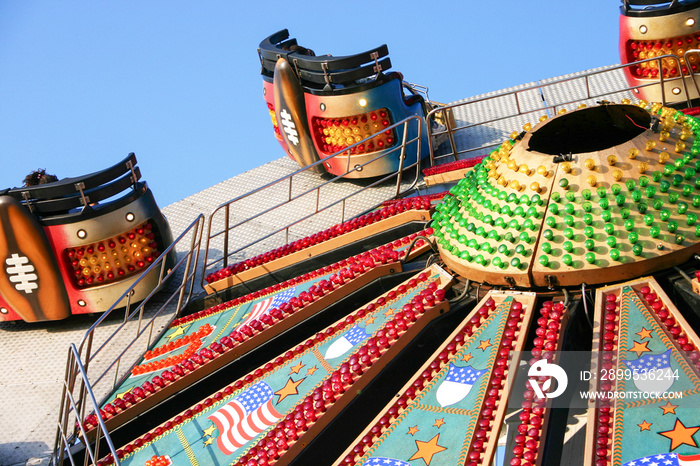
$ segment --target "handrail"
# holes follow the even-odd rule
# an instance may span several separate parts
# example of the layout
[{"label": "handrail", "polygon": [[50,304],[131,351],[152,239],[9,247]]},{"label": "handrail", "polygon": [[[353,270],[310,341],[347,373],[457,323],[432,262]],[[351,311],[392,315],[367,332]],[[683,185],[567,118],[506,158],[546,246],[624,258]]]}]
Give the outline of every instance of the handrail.
[{"label": "handrail", "polygon": [[[430,111],[426,117],[427,124],[430,161],[431,166],[436,165],[436,160],[451,156],[457,161],[461,155],[497,146],[500,142],[459,150],[456,142],[455,133],[467,130],[474,127],[497,122],[512,118],[545,111],[556,114],[557,110],[586,100],[597,99],[614,94],[641,88],[660,85],[662,93],[662,104],[666,104],[664,83],[673,82],[679,80],[685,91],[687,106],[691,106],[686,80],[683,78],[679,56],[671,55],[665,55],[631,63],[618,65],[545,83],[541,83],[511,91],[503,92],[495,95],[439,107]],[[680,77],[664,78],[663,73],[659,73],[658,81],[637,86],[627,86],[619,89],[609,90],[593,95],[591,88],[591,78],[603,74],[610,73],[646,62],[657,61],[660,70],[663,59],[669,59],[676,62]],[[482,120],[453,128],[449,124],[443,129],[430,124],[431,119],[435,119],[437,113],[478,104],[483,104],[505,98],[513,98],[513,104],[517,110],[513,113],[506,115],[501,114],[494,118]],[[585,79],[586,96],[552,104],[543,101],[544,105],[533,110],[523,110],[522,95],[529,92],[538,91],[572,81]],[[450,148],[445,154],[435,157],[434,140],[445,134],[450,144]]]},{"label": "handrail", "polygon": [[[64,446],[83,432],[82,422],[94,396],[95,388],[100,386],[106,397],[120,382],[120,374],[125,364],[128,368],[134,361],[124,359],[127,354],[137,357],[150,347],[160,335],[155,333],[157,320],[162,324],[160,317],[165,317],[166,310],[174,310],[168,321],[178,316],[189,301],[193,291],[201,247],[204,224],[204,217],[201,213],[178,237],[134,282],[115,302],[86,332],[73,353],[69,353],[67,363],[54,452],[55,464],[62,464]],[[135,288],[151,274],[158,274],[158,283],[147,297],[132,309],[131,297]],[[99,343],[95,345],[95,335],[105,321],[123,307],[124,311],[123,321]],[[174,266],[166,270],[168,256],[176,251],[177,245],[182,245],[182,251]],[[120,352],[115,356],[106,353],[106,349],[115,346],[121,348]],[[114,376],[109,386],[99,385],[111,372]],[[78,422],[73,434],[68,434],[71,420]],[[99,415],[97,416],[102,432],[108,437]],[[181,282],[175,286],[171,282],[181,275]],[[138,342],[143,343],[143,349],[135,347]],[[95,374],[88,376],[93,366]]]},{"label": "handrail", "polygon": [[[285,243],[289,242],[290,228],[319,214],[337,205],[341,205],[340,222],[346,221],[346,201],[370,188],[377,186],[396,176],[396,189],[393,196],[397,197],[416,186],[420,175],[421,136],[425,122],[422,117],[413,115],[384,129],[391,130],[399,127],[403,127],[403,140],[400,144],[363,163],[350,166],[352,157],[347,157],[346,172],[323,182],[312,170],[317,166],[323,164],[336,157],[341,157],[349,154],[351,149],[362,144],[366,144],[374,135],[362,140],[308,166],[237,197],[217,207],[210,216],[209,220],[201,281],[203,286],[209,270],[218,264],[225,268],[231,256],[242,252],[280,233],[285,233]],[[246,225],[261,215],[268,214],[276,209],[316,193],[316,205],[312,212],[302,217],[295,219],[271,232],[256,238],[252,241],[229,252],[233,229]],[[362,169],[368,165],[390,156],[396,157],[398,151],[399,165],[398,171],[377,179],[346,196],[326,203],[321,203],[321,189],[332,184],[348,174]],[[242,220],[233,222],[231,217],[233,206],[251,196],[279,186],[285,186],[288,194],[285,200],[273,206],[265,208]],[[309,188],[298,194],[293,194],[294,179],[311,172],[314,178],[322,181],[319,185]],[[222,257],[211,261],[212,240],[223,235],[223,248]],[[404,167],[407,146],[416,144],[416,162]],[[416,174],[409,186],[402,190],[403,171],[416,167]],[[408,139],[408,130],[413,124],[417,124],[416,136]],[[214,222],[223,216],[223,221],[218,222],[224,226],[214,232]],[[318,230],[324,229],[320,224]],[[380,203],[371,208],[379,207]]]},{"label": "handrail", "polygon": [[[71,343],[69,349],[67,367],[75,367],[80,379],[71,381],[67,377],[64,381],[64,395],[69,403],[72,412],[79,412],[78,406],[81,400],[76,401],[73,395],[73,390],[76,380],[81,384],[81,391],[85,392],[90,406],[94,412],[99,412],[100,407],[91,388],[87,372],[80,358],[78,349]],[[101,434],[104,434],[104,440],[114,461],[114,466],[120,466],[120,462],[114,445],[102,417],[98,415],[97,419],[98,425],[95,435],[91,438],[95,441],[93,445],[81,422],[77,422],[78,435],[86,450],[85,463],[90,459],[90,464],[96,464],[100,457],[99,450]],[[75,464],[70,452],[71,438],[67,433],[66,426],[58,424],[57,442],[52,460],[54,465],[61,465],[65,458],[69,459],[71,464]]]},{"label": "handrail", "polygon": [[[690,65],[689,64],[689,54],[693,53],[697,54],[700,60],[700,49],[694,48],[696,49],[691,49],[687,50],[684,54],[684,60],[685,62],[691,77],[697,73],[693,73]],[[700,96],[700,88],[697,81],[694,79],[692,79],[697,95]]]}]

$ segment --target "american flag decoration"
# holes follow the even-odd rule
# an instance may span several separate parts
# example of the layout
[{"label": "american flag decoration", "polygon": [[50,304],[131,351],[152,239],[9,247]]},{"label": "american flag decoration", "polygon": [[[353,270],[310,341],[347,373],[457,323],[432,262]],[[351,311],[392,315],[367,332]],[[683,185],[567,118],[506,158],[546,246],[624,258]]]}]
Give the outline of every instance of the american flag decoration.
[{"label": "american flag decoration", "polygon": [[396,459],[380,457],[376,457],[374,458],[370,458],[366,463],[365,461],[365,466],[411,466],[409,463]]},{"label": "american flag decoration", "polygon": [[294,295],[295,297],[296,287],[290,287],[282,292],[267,298],[255,304],[254,305],[251,311],[240,325],[241,326],[246,325],[255,320],[261,317],[272,309],[281,305],[289,301]]},{"label": "american flag decoration", "polygon": [[225,455],[230,455],[266,429],[277,422],[281,416],[272,405],[273,390],[266,382],[259,382],[225,405],[208,417],[218,428],[219,434],[216,444]]},{"label": "american flag decoration", "polygon": [[448,374],[438,388],[436,395],[437,400],[443,408],[454,404],[460,401],[466,397],[472,389],[473,385],[486,370],[477,370],[470,366],[458,367],[450,363]]},{"label": "american flag decoration", "polygon": [[689,455],[685,455],[674,453],[666,453],[657,455],[647,456],[624,463],[624,466],[700,466],[700,454]]},{"label": "american flag decoration", "polygon": [[650,373],[648,377],[633,377],[634,383],[637,389],[643,392],[654,393],[662,393],[670,389],[674,381],[673,371],[670,364],[671,349],[663,353],[656,355],[645,355],[634,361],[625,361],[625,363],[633,373],[643,374]]},{"label": "american flag decoration", "polygon": [[341,356],[358,343],[368,338],[369,337],[364,328],[354,325],[350,330],[337,340],[330,345],[323,357],[327,360],[333,359]]}]

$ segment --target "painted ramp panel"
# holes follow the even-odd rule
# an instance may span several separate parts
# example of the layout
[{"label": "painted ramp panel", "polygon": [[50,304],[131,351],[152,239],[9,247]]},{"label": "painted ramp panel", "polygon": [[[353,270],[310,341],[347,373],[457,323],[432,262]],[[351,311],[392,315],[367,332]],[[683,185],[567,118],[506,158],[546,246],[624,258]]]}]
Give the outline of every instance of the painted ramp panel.
[{"label": "painted ramp panel", "polygon": [[526,339],[535,301],[535,294],[490,292],[462,322],[458,328],[406,385],[397,400],[386,408],[367,428],[335,464],[340,465],[443,465],[490,464],[505,413],[518,359],[510,360],[510,355],[522,349]]},{"label": "painted ramp panel", "polygon": [[700,420],[697,413],[700,406],[700,390],[698,337],[653,278],[647,278],[599,290],[596,297],[596,327],[594,331],[594,350],[597,341],[599,351],[594,351],[592,365],[597,371],[591,386],[591,392],[604,394],[589,412],[588,441],[590,445],[586,464],[604,464],[632,466],[656,463],[662,465],[687,465],[700,464]]},{"label": "painted ramp panel", "polygon": [[[415,238],[415,234],[274,286],[173,321],[162,335],[143,356],[131,370],[131,374],[119,383],[102,405],[101,413],[109,428],[113,429],[197,380],[245,354],[377,278],[401,271],[400,259],[409,253],[407,246]],[[430,246],[425,240],[417,239],[411,255],[426,251]],[[85,427],[92,430],[98,426],[94,412],[85,418]]]},{"label": "painted ramp panel", "polygon": [[[167,455],[167,461],[179,465],[202,464],[247,464],[252,460],[265,462],[257,464],[288,464],[429,322],[449,308],[444,298],[444,290],[451,285],[451,277],[437,266],[431,266],[318,334],[193,406],[120,450],[123,465],[141,465]],[[110,458],[106,458],[100,464],[110,464]]]}]

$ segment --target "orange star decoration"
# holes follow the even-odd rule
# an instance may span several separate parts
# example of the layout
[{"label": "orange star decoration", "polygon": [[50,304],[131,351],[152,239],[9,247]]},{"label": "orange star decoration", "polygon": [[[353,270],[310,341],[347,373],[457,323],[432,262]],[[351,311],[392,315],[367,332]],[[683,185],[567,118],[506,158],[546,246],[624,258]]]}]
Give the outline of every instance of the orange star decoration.
[{"label": "orange star decoration", "polygon": [[684,444],[697,448],[698,446],[697,442],[693,439],[693,435],[700,429],[700,426],[685,427],[685,425],[677,418],[674,428],[671,430],[663,432],[659,432],[659,435],[665,436],[671,440],[670,452],[671,451]]},{"label": "orange star decoration", "polygon": [[310,368],[308,368],[306,374],[307,376],[310,375],[314,374],[318,369],[318,367],[317,366],[313,366]]},{"label": "orange star decoration", "polygon": [[434,455],[447,449],[438,444],[440,434],[438,434],[427,442],[418,440],[415,441],[418,451],[408,460],[411,461],[417,459],[422,459],[426,465],[430,465],[431,462]]},{"label": "orange star decoration", "polygon": [[290,375],[293,374],[298,374],[299,372],[305,365],[300,362],[297,365],[293,366],[290,370]]},{"label": "orange star decoration", "polygon": [[409,428],[407,433],[413,436],[413,435],[419,431],[417,425]]},{"label": "orange star decoration", "polygon": [[462,357],[462,361],[467,362],[468,362],[474,357],[470,354],[472,353],[467,353]]},{"label": "orange star decoration", "polygon": [[394,308],[390,308],[383,314],[387,317],[391,316],[395,311],[395,309]]},{"label": "orange star decoration", "polygon": [[641,328],[643,329],[636,333],[642,340],[646,338],[651,338],[651,331],[646,329],[647,328]]},{"label": "orange star decoration", "polygon": [[650,352],[652,350],[649,350],[647,346],[649,342],[647,341],[643,343],[634,341],[634,343],[633,347],[628,351],[633,352],[637,353],[638,358],[642,353],[646,352]]},{"label": "orange star decoration", "polygon": [[645,430],[650,431],[650,427],[652,424],[645,421],[644,421],[640,424],[638,424],[638,427],[640,427],[640,432]]},{"label": "orange star decoration", "polygon": [[491,346],[490,339],[484,341],[480,341],[480,344],[476,347],[483,350],[481,351],[485,351],[487,348]]},{"label": "orange star decoration", "polygon": [[664,411],[663,414],[664,415],[671,413],[669,414],[676,414],[675,410],[678,406],[679,405],[674,405],[669,402],[671,401],[668,401],[666,405],[659,407]]},{"label": "orange star decoration", "polygon": [[371,316],[366,319],[365,320],[365,325],[369,325],[374,323],[376,319],[376,317],[375,316]]},{"label": "orange star decoration", "polygon": [[291,377],[286,383],[284,387],[276,392],[274,394],[279,395],[279,399],[277,401],[278,404],[288,396],[298,394],[297,386],[306,378],[299,379],[296,383]]},{"label": "orange star decoration", "polygon": [[432,425],[438,428],[445,424],[444,418],[439,418],[441,419],[436,419],[434,424]]}]

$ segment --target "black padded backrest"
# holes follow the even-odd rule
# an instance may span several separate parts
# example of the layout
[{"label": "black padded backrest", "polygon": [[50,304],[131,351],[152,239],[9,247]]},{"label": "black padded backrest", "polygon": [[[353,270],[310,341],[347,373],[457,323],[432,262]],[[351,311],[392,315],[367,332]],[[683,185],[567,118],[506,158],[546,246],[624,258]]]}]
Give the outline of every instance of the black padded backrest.
[{"label": "black padded backrest", "polygon": [[353,55],[336,57],[327,55],[321,56],[310,56],[295,51],[285,50],[293,45],[298,45],[296,39],[289,39],[289,31],[285,29],[274,34],[265,39],[260,43],[259,52],[262,68],[262,73],[267,76],[273,76],[276,61],[283,56],[294,68],[303,86],[316,87],[327,85],[340,85],[345,86],[354,85],[360,80],[380,75],[391,67],[391,62],[388,56],[388,47],[384,44],[374,49]]},{"label": "black padded backrest", "polygon": [[690,10],[700,7],[700,0],[687,0],[683,1],[677,0],[623,0],[623,4],[620,8],[622,14],[626,16],[643,17],[659,16],[672,14]]},{"label": "black padded backrest", "polygon": [[34,186],[8,189],[1,193],[11,196],[21,202],[38,216],[49,216],[63,213],[111,198],[130,188],[137,189],[141,175],[140,171],[136,164],[135,154],[130,153],[126,158],[113,166],[101,171],[79,177],[65,178],[55,182]]}]

